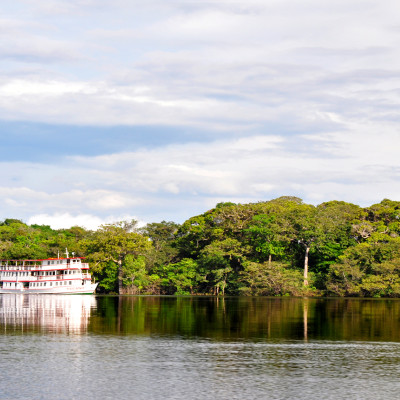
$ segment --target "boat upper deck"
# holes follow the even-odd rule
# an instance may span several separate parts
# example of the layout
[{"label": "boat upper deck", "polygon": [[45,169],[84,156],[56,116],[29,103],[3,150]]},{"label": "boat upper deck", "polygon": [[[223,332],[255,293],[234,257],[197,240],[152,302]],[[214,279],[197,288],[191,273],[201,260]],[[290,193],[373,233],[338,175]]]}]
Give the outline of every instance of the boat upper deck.
[{"label": "boat upper deck", "polygon": [[82,262],[83,257],[76,257],[72,258],[58,258],[50,259],[28,260],[0,260],[0,271],[48,271],[66,269],[89,269],[89,265]]}]

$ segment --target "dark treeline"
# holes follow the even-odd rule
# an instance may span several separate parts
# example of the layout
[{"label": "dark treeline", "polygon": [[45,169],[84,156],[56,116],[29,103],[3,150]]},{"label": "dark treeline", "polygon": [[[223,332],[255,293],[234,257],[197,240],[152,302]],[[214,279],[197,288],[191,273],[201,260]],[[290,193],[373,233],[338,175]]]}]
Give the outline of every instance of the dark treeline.
[{"label": "dark treeline", "polygon": [[80,227],[58,230],[42,225],[27,225],[16,219],[7,219],[0,223],[0,259],[36,259],[61,256],[65,248],[79,256],[85,256],[91,264],[92,274],[99,283],[99,291],[106,293],[155,294],[193,294],[275,296],[291,295],[296,296],[326,295],[335,296],[400,297],[400,202],[385,199],[380,203],[366,208],[340,201],[331,201],[315,206],[307,204],[297,197],[282,197],[270,201],[248,204],[220,203],[213,209],[187,220],[181,225],[171,222],[150,223],[139,229],[134,221],[125,221],[100,227],[97,231],[86,230]]}]

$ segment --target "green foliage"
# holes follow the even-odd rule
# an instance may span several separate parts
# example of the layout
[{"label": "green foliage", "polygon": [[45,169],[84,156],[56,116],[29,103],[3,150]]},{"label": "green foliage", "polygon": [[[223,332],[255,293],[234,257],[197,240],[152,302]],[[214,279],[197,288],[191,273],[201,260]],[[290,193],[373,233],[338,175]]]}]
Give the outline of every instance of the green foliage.
[{"label": "green foliage", "polygon": [[40,259],[50,257],[55,257],[60,253],[64,252],[66,246],[77,255],[81,255],[78,250],[78,239],[71,237],[67,240],[64,234],[60,231],[53,230],[48,226],[43,226],[35,225],[29,226],[18,220],[12,219],[7,219],[0,224],[0,258],[5,259]]},{"label": "green foliage", "polygon": [[400,252],[400,238],[394,238],[387,236],[385,241],[376,242],[372,241],[364,242],[348,248],[340,258],[338,263],[331,266],[327,278],[327,290],[332,294],[343,296],[357,295],[371,297],[395,297],[399,296]]},{"label": "green foliage", "polygon": [[148,277],[147,274],[144,256],[139,256],[135,258],[129,253],[124,259],[122,266],[123,282],[124,286],[132,286],[136,287],[139,293],[146,286]]},{"label": "green foliage", "polygon": [[160,223],[151,223],[140,229],[139,228],[139,232],[148,237],[149,237],[152,242],[154,247],[157,251],[161,250],[164,245],[173,241],[174,240],[180,226],[180,225],[170,221],[169,222],[163,221]]},{"label": "green foliage", "polygon": [[102,226],[94,232],[77,226],[66,229],[54,230],[45,225],[28,225],[18,219],[6,219],[0,223],[0,259],[37,259],[62,256],[66,248],[78,256],[86,256],[101,291],[138,294],[280,295],[313,295],[322,293],[338,296],[400,297],[400,202],[386,200],[366,208],[340,201],[329,201],[316,206],[306,204],[297,197],[284,196],[273,200],[250,204],[218,203],[216,207],[200,215],[191,217],[181,225],[166,221],[151,223],[139,229],[135,221],[126,221]]},{"label": "green foliage", "polygon": [[224,295],[226,290],[230,283],[235,280],[236,273],[242,269],[243,262],[246,260],[246,254],[249,250],[236,239],[229,238],[220,241],[215,240],[204,248],[201,252],[199,259],[199,263],[203,267],[203,271],[207,271],[205,280],[206,279],[208,283],[208,291],[216,295],[220,294]]},{"label": "green foliage", "polygon": [[[126,256],[131,256],[135,258],[142,256],[151,248],[151,244],[148,238],[132,230],[135,224],[134,222],[128,223],[123,221],[118,223],[105,225],[101,226],[99,230],[85,243],[88,254],[88,260],[93,262],[99,267],[94,269],[94,272],[101,275],[103,272],[100,266],[107,266],[112,261],[117,267],[117,277],[118,293],[122,294],[124,291],[124,282],[132,281],[132,274],[134,274],[135,268],[137,269],[141,262],[139,261],[134,262],[134,260]],[[127,278],[126,273],[130,274]]]},{"label": "green foliage", "polygon": [[151,271],[155,274],[159,274],[165,265],[178,261],[178,250],[176,247],[176,237],[179,227],[179,225],[173,222],[162,221],[161,223],[151,223],[140,229],[139,232],[149,238],[152,244],[151,248],[145,252],[146,264],[147,271]]},{"label": "green foliage", "polygon": [[277,258],[282,258],[285,254],[285,250],[288,244],[279,224],[276,222],[276,215],[272,214],[269,215],[265,214],[254,215],[249,226],[245,231],[249,238],[249,241],[260,257],[260,261],[270,260],[271,262],[273,256]]},{"label": "green foliage", "polygon": [[303,284],[303,277],[301,271],[297,270],[289,269],[287,265],[273,262],[274,263],[260,263],[248,262],[241,273],[240,281],[242,285],[239,292],[243,295],[260,296],[283,296],[287,295],[298,296],[305,294],[305,290]]},{"label": "green foliage", "polygon": [[178,263],[166,265],[163,270],[163,277],[161,281],[161,285],[164,289],[167,294],[186,295],[193,294],[193,288],[199,279],[197,272],[198,267],[196,261],[186,258],[178,262]]},{"label": "green foliage", "polygon": [[99,287],[101,291],[111,293],[118,293],[118,265],[112,261],[108,261],[100,264],[97,264],[97,268],[92,269],[92,274],[93,272],[99,282]]},{"label": "green foliage", "polygon": [[358,264],[352,260],[346,260],[337,264],[332,264],[329,268],[329,272],[327,277],[327,281],[326,285],[328,293],[338,296],[352,296],[359,295],[361,290],[360,287],[360,282],[364,276],[364,272],[360,268]]}]

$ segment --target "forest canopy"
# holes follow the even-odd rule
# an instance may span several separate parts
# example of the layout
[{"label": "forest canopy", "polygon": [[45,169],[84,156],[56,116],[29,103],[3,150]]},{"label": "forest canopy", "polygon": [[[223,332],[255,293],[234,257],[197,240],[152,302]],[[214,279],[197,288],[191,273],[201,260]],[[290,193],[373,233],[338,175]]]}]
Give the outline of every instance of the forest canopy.
[{"label": "forest canopy", "polygon": [[329,201],[316,206],[304,203],[300,198],[284,196],[270,201],[247,204],[221,203],[205,213],[190,218],[182,224],[166,221],[150,223],[139,228],[136,221],[123,221],[102,226],[94,232],[77,226],[67,229],[55,230],[46,225],[28,225],[18,219],[6,219],[0,223],[0,259],[38,259],[62,256],[66,248],[77,256],[87,257],[94,278],[99,282],[98,290],[103,293],[156,294],[186,295],[196,294],[263,296],[307,296],[314,295],[380,297],[400,297],[400,202],[386,199],[367,208],[341,201]]}]

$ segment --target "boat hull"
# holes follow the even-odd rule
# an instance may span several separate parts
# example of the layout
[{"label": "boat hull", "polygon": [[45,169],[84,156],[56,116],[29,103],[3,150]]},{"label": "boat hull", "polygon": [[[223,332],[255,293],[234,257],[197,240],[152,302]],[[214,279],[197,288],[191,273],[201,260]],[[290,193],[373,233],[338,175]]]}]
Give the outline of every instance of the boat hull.
[{"label": "boat hull", "polygon": [[45,287],[33,288],[27,288],[23,289],[17,288],[18,289],[6,288],[0,288],[0,294],[6,293],[9,294],[11,293],[16,294],[93,294],[97,287],[98,283],[89,283],[91,284],[82,285],[82,287],[70,287],[66,286],[43,288]]}]

